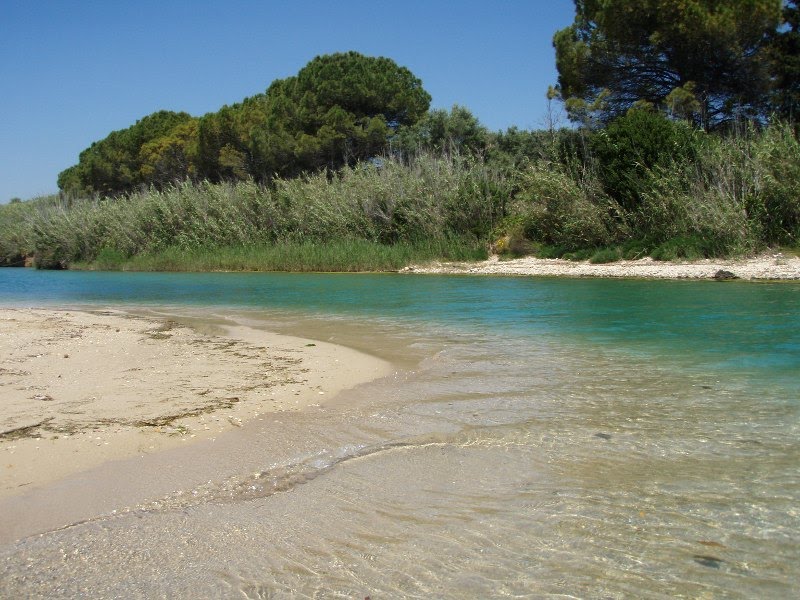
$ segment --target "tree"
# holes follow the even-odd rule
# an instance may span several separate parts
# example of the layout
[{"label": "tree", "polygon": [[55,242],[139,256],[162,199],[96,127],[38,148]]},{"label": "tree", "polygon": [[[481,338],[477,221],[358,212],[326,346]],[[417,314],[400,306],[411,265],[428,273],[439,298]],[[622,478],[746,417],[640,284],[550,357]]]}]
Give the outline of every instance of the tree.
[{"label": "tree", "polygon": [[472,113],[465,107],[454,105],[449,111],[442,109],[431,110],[427,113],[413,125],[399,128],[393,147],[398,148],[403,152],[408,154],[416,152],[421,149],[449,154],[458,153],[480,153],[486,148],[489,132]]},{"label": "tree", "polygon": [[195,177],[197,172],[196,165],[198,120],[192,119],[174,127],[166,134],[143,144],[139,152],[140,178],[143,183],[158,187]]},{"label": "tree", "polygon": [[772,107],[779,116],[795,122],[800,122],[800,11],[797,0],[786,0],[783,12],[783,24],[770,41],[769,49],[773,78],[773,94],[771,98]]},{"label": "tree", "polygon": [[167,111],[159,111],[141,119],[129,128],[112,132],[104,139],[93,143],[90,147],[81,152],[78,164],[61,172],[58,178],[59,187],[63,192],[114,195],[128,191],[139,185],[149,184],[143,177],[140,153],[144,145],[168,134],[176,127],[192,120],[191,116],[186,113],[178,113]]},{"label": "tree", "polygon": [[380,116],[392,128],[413,123],[427,111],[431,97],[422,87],[421,81],[406,68],[385,57],[368,57],[352,51],[317,57],[307,64],[288,85],[283,88],[299,106],[298,116],[300,124],[306,133],[311,133],[326,123],[325,114],[333,107],[339,107],[357,119],[369,118]]},{"label": "tree", "polygon": [[636,105],[652,105],[663,111],[672,110],[674,116],[686,117],[706,127],[712,127],[733,118],[763,116],[770,80],[765,46],[780,22],[781,0],[575,0],[576,16],[573,25],[556,33],[553,40],[559,77],[557,88],[571,117],[580,120],[596,114],[601,122],[607,122]]},{"label": "tree", "polygon": [[272,83],[262,100],[267,119],[254,127],[249,136],[249,148],[256,162],[270,174],[290,175],[325,167],[333,169],[362,160],[383,152],[390,136],[399,127],[413,124],[427,112],[431,97],[423,88],[420,80],[407,69],[384,57],[368,57],[355,52],[348,52],[316,57],[294,76]]},{"label": "tree", "polygon": [[388,58],[363,56],[355,51],[316,57],[293,77],[274,81],[265,92],[196,119],[185,113],[160,111],[142,119],[128,129],[113,132],[81,153],[77,164],[61,172],[58,179],[60,190],[70,194],[93,193],[111,195],[123,193],[142,185],[163,185],[189,176],[214,181],[249,178],[265,181],[276,175],[289,176],[322,168],[335,169],[385,152],[390,137],[397,128],[415,123],[428,109],[430,96],[411,72]]},{"label": "tree", "polygon": [[701,132],[684,123],[672,121],[652,109],[635,108],[613,121],[605,128],[593,134],[589,141],[597,166],[597,174],[606,192],[629,212],[637,209],[641,203],[641,193],[647,188],[653,169],[683,164],[695,160]]}]

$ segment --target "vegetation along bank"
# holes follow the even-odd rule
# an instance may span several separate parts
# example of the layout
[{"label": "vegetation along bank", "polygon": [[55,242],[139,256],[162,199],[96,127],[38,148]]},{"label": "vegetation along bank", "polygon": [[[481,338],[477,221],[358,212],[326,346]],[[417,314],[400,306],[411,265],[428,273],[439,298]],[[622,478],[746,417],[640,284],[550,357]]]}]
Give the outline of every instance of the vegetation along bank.
[{"label": "vegetation along bank", "polygon": [[547,94],[566,110],[572,126],[490,132],[465,107],[430,111],[431,98],[413,73],[391,60],[349,52],[317,57],[294,76],[273,82],[266,91],[198,118],[182,113],[159,111],[92,144],[58,179],[59,195],[0,205],[0,264],[58,268],[166,270],[391,270],[430,260],[484,260],[490,252],[505,256],[581,259],[602,263],[646,257],[668,260],[751,255],[770,247],[791,256],[800,244],[800,39],[797,0],[751,0],[739,3],[656,1],[649,2],[577,3],[575,24],[554,34],[559,81]]}]

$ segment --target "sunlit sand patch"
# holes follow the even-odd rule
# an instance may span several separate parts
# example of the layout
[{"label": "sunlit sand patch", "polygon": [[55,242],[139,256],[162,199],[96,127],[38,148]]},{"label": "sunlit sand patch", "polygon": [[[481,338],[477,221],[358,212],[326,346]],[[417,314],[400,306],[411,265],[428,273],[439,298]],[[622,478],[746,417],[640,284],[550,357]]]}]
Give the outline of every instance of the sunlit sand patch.
[{"label": "sunlit sand patch", "polygon": [[0,498],[113,459],[147,453],[218,435],[264,413],[302,410],[356,383],[382,374],[388,368],[384,362],[341,346],[235,327],[230,330],[231,337],[204,335],[173,320],[160,321],[105,311],[94,312],[2,309],[0,313],[0,336],[4,341],[0,354]]}]

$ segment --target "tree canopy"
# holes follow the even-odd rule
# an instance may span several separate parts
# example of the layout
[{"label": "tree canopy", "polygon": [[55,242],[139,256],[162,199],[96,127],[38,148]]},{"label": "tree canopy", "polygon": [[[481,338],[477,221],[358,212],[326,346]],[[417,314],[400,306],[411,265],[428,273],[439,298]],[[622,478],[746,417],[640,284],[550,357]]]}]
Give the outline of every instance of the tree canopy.
[{"label": "tree canopy", "polygon": [[783,26],[773,35],[769,45],[769,53],[774,80],[774,90],[772,98],[773,107],[779,116],[798,122],[800,118],[800,11],[797,0],[786,0],[783,12]]},{"label": "tree canopy", "polygon": [[558,74],[558,90],[572,118],[585,120],[592,112],[605,123],[637,104],[650,104],[676,116],[687,118],[709,128],[732,118],[757,116],[765,111],[771,79],[766,46],[781,22],[781,0],[739,0],[735,2],[715,0],[575,0],[576,14],[574,23],[554,35]]},{"label": "tree canopy", "polygon": [[486,148],[489,132],[465,106],[453,105],[450,111],[442,109],[433,109],[420,118],[415,124],[399,128],[398,133],[392,141],[392,149],[410,155],[422,150],[448,154],[463,153],[480,153]]},{"label": "tree canopy", "polygon": [[131,190],[142,184],[151,183],[142,170],[143,164],[140,152],[144,146],[160,138],[172,135],[175,128],[190,123],[193,119],[189,114],[166,111],[159,111],[141,119],[129,128],[112,132],[104,139],[94,143],[80,154],[78,164],[59,173],[58,184],[63,191],[83,192],[112,195]]},{"label": "tree canopy", "polygon": [[323,168],[337,168],[382,153],[398,127],[412,125],[427,112],[431,97],[411,71],[387,58],[364,56],[354,51],[316,57],[294,76],[274,81],[265,92],[196,119],[187,114],[161,111],[144,118],[128,129],[115,132],[81,152],[78,164],[59,174],[59,187],[65,191],[114,195],[145,185],[160,186],[189,177],[217,181],[250,177],[262,181],[277,175],[290,176]]}]

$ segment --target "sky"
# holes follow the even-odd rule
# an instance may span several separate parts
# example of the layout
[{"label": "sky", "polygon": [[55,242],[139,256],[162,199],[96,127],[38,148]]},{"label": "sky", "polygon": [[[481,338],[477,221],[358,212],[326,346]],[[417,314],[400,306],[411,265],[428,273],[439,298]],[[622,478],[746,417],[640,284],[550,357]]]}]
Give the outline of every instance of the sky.
[{"label": "sky", "polygon": [[412,70],[432,97],[431,108],[450,108],[454,103],[467,107],[489,130],[544,127],[548,113],[546,90],[557,78],[551,41],[554,32],[571,24],[574,14],[573,0],[351,1],[256,1],[0,0],[0,204],[16,197],[24,199],[57,192],[57,173],[77,162],[79,153],[91,144],[157,110],[185,111],[197,117],[265,90],[273,80],[292,76],[317,55],[354,50],[369,56],[385,56]]}]

